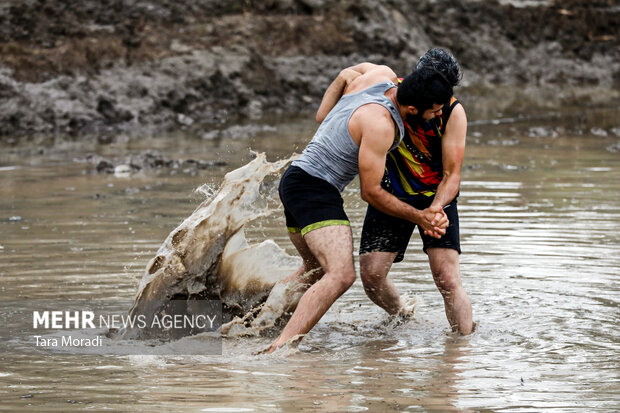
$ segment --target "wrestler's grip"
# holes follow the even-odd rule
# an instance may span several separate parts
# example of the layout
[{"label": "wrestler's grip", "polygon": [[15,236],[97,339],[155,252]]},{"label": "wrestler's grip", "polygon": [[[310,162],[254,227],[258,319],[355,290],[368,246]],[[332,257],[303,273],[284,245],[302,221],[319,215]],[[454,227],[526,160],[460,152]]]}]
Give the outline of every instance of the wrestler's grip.
[{"label": "wrestler's grip", "polygon": [[442,208],[438,206],[431,206],[421,211],[422,221],[420,225],[422,227],[424,234],[439,239],[444,235],[449,224],[447,216]]}]

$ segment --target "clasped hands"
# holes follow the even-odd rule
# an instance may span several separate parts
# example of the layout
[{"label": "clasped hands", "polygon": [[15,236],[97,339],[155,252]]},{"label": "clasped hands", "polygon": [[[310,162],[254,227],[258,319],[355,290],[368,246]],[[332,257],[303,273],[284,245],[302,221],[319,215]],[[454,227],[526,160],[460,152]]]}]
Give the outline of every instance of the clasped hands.
[{"label": "clasped hands", "polygon": [[419,224],[423,230],[425,235],[428,235],[438,239],[445,235],[449,222],[449,221],[442,207],[438,205],[431,205],[431,206],[421,211],[421,221]]}]

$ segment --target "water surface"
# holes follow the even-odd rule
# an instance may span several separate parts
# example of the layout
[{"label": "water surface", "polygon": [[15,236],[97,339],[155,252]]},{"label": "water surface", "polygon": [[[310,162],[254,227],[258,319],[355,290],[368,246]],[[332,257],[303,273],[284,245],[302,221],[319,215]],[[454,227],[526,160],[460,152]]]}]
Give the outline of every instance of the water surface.
[{"label": "water surface", "polygon": [[[7,410],[246,411],[617,411],[620,407],[619,333],[620,201],[618,196],[620,127],[618,106],[531,108],[512,110],[506,105],[479,104],[470,97],[468,143],[459,201],[462,246],[461,267],[464,284],[471,298],[478,330],[468,338],[451,335],[418,235],[414,235],[404,261],[393,267],[390,275],[401,291],[416,297],[420,303],[414,320],[396,326],[365,297],[359,278],[303,341],[299,349],[263,357],[251,354],[270,339],[224,340],[223,356],[176,357],[37,355],[7,352],[0,355],[0,407]],[[28,302],[47,299],[132,300],[145,267],[165,238],[204,198],[192,190],[205,183],[216,186],[226,172],[250,161],[250,149],[267,152],[270,159],[279,159],[303,148],[315,126],[305,119],[269,121],[250,137],[242,131],[211,140],[183,131],[149,138],[116,136],[82,142],[65,139],[2,147],[0,162],[0,299]],[[147,170],[126,177],[96,173],[90,164],[73,161],[90,153],[116,158],[155,148],[170,158],[226,161],[226,165],[200,170]],[[282,218],[278,213],[254,223],[247,232],[251,242],[271,238],[292,253]],[[357,248],[365,206],[355,181],[344,194]]]}]

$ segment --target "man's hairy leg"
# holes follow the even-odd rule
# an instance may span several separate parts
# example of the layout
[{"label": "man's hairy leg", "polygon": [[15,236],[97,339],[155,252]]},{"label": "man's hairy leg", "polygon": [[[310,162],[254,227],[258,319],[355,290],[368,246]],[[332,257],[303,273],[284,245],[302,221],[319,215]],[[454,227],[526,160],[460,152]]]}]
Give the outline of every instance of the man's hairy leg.
[{"label": "man's hairy leg", "polygon": [[458,252],[452,249],[444,248],[429,248],[427,251],[431,270],[436,285],[443,297],[444,301],[446,315],[453,331],[458,331],[461,335],[466,335],[471,333],[473,329],[472,308],[470,300],[465,290],[462,285],[459,267],[459,257]]},{"label": "man's hairy leg", "polygon": [[270,327],[286,312],[293,311],[297,305],[302,294],[313,284],[323,276],[324,272],[320,264],[311,252],[304,239],[300,233],[290,233],[289,236],[293,244],[296,248],[302,260],[302,265],[294,272],[276,284],[272,289],[260,312],[252,322],[252,326],[257,329],[266,327]]},{"label": "man's hairy leg", "polygon": [[273,342],[269,350],[270,352],[283,345],[289,340],[295,336],[309,332],[335,301],[341,295],[352,285],[355,279],[355,272],[353,262],[353,250],[351,230],[349,226],[329,226],[314,230],[306,234],[304,238],[311,252],[316,258],[325,272],[322,278],[306,291],[300,300],[294,313],[279,337]]},{"label": "man's hairy leg", "polygon": [[298,285],[295,291],[303,291],[323,276],[324,272],[319,262],[308,246],[301,233],[290,233],[289,237],[302,259],[302,264],[299,269],[281,281],[283,283],[287,283],[296,282]]},{"label": "man's hairy leg", "polygon": [[366,294],[372,301],[390,314],[395,315],[399,313],[403,306],[399,292],[391,281],[387,277],[389,271],[397,253],[391,252],[371,252],[360,255],[360,274]]}]

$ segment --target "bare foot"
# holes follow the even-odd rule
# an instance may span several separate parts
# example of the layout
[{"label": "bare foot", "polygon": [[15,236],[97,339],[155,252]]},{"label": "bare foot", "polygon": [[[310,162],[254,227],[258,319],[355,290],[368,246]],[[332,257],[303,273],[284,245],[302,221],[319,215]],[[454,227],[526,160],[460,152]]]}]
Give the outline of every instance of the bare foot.
[{"label": "bare foot", "polygon": [[270,354],[277,350],[285,347],[290,348],[296,349],[299,344],[305,335],[303,334],[299,334],[294,336],[284,343],[278,345],[278,338],[271,344],[267,347],[252,354],[255,355],[266,354]]},{"label": "bare foot", "polygon": [[252,353],[254,355],[270,354],[271,353],[276,350],[272,343],[266,347],[260,350],[258,350]]}]

